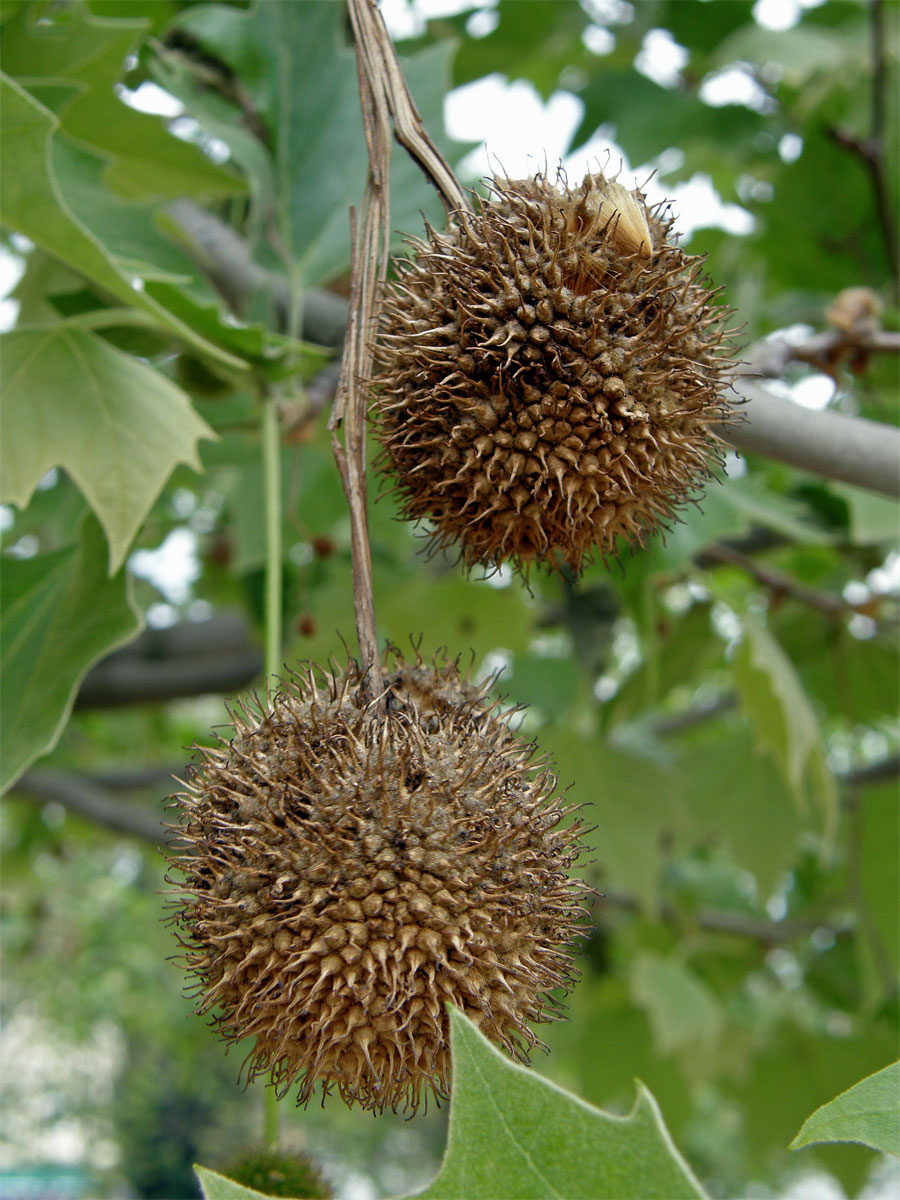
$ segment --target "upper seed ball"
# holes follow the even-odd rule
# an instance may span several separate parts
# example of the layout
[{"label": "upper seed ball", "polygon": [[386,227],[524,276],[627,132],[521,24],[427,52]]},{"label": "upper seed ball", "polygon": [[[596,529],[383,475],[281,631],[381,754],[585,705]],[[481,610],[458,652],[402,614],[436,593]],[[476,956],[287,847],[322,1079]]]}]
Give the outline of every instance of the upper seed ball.
[{"label": "upper seed ball", "polygon": [[440,548],[456,542],[467,565],[497,566],[506,559],[521,567],[535,560],[579,570],[592,555],[614,553],[618,537],[637,543],[673,516],[686,495],[708,475],[718,452],[708,428],[727,418],[723,375],[729,361],[721,310],[700,278],[700,265],[667,240],[671,219],[647,211],[641,196],[600,175],[588,176],[575,190],[540,175],[525,181],[493,180],[490,200],[475,199],[475,214],[463,215],[442,235],[429,229],[427,242],[414,242],[415,258],[397,263],[398,280],[388,288],[377,355],[376,417],[383,469],[395,478],[406,517],[431,521],[431,537]]},{"label": "upper seed ball", "polygon": [[369,702],[355,662],[338,677],[292,679],[264,712],[236,716],[234,730],[218,749],[208,751],[179,800],[185,850],[174,860],[186,897],[175,915],[188,966],[200,985],[200,1011],[215,1009],[221,1034],[230,1041],[255,1037],[249,1076],[272,1070],[280,1091],[299,1079],[299,1102],[308,1100],[317,1081],[368,1108],[417,1107],[423,1087],[446,1094],[450,1079],[448,1000],[476,1022],[486,1035],[520,1058],[538,1041],[528,1023],[551,1019],[559,1010],[549,993],[574,978],[567,947],[576,932],[581,885],[567,873],[579,850],[579,823],[559,828],[564,810],[553,796],[555,779],[452,664],[435,667],[398,662],[387,678],[386,703]]}]

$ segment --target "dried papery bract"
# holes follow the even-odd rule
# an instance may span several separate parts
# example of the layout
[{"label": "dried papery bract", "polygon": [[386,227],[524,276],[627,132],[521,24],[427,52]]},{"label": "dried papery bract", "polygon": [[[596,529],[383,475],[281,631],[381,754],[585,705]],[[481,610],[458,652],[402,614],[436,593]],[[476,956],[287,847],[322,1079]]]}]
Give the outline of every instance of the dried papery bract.
[{"label": "dried papery bract", "polygon": [[579,849],[580,819],[560,824],[568,810],[554,797],[555,777],[511,731],[504,716],[450,664],[405,663],[399,656],[385,670],[384,702],[366,701],[362,673],[353,661],[338,675],[293,677],[264,711],[241,710],[219,748],[204,751],[185,792],[178,799],[184,850],[172,862],[183,897],[175,916],[189,971],[196,977],[200,1012],[211,1012],[225,1040],[255,1039],[248,1076],[271,1072],[280,1094],[298,1083],[300,1104],[308,1101],[317,1083],[366,1108],[415,1110],[428,1089],[444,1096],[451,1080],[447,1002],[455,1004],[494,1041],[520,1060],[538,1041],[529,1024],[555,1018],[560,1008],[550,992],[573,981],[569,946],[576,933],[584,884],[568,876]]},{"label": "dried papery bract", "polygon": [[669,522],[718,461],[718,446],[709,428],[729,419],[724,395],[730,350],[721,308],[701,277],[701,265],[670,240],[670,217],[647,208],[641,195],[598,173],[574,189],[541,175],[524,181],[493,180],[490,197],[440,235],[429,228],[426,241],[413,242],[413,258],[397,263],[398,279],[388,288],[377,354],[375,411],[383,471],[395,482],[406,517],[427,520],[435,547],[457,546],[466,564],[493,567],[507,560],[524,569],[534,560],[578,571],[593,556],[615,553],[618,541],[642,544],[648,534]]}]

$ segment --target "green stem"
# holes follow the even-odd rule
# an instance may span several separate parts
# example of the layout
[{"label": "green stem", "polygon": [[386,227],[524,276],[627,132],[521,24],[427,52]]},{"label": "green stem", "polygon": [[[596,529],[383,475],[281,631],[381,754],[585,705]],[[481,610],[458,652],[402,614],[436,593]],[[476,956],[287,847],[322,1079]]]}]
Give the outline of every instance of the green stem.
[{"label": "green stem", "polygon": [[[267,690],[274,689],[282,668],[282,539],[280,431],[276,404],[272,394],[262,394],[261,432],[264,498],[265,548],[265,617],[264,658]],[[277,1148],[280,1141],[280,1118],[279,1103],[272,1080],[264,1092],[263,1135],[266,1147]]]},{"label": "green stem", "polygon": [[263,1131],[265,1147],[273,1149],[278,1149],[280,1142],[280,1113],[279,1102],[273,1085],[265,1087],[264,1098]]},{"label": "green stem", "polygon": [[264,485],[265,555],[265,666],[268,686],[273,686],[275,678],[281,674],[282,620],[282,556],[281,533],[282,526],[280,438],[277,409],[273,398],[267,396],[263,401],[261,427]]}]

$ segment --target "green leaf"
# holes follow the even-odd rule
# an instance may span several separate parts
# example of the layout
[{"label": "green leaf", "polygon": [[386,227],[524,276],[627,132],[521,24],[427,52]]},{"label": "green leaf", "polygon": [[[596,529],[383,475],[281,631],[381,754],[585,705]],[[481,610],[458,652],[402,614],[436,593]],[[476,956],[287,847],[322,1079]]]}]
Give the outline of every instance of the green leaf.
[{"label": "green leaf", "polygon": [[665,698],[673,688],[694,679],[722,655],[723,644],[710,627],[710,606],[705,603],[693,604],[685,614],[674,618],[666,614],[660,617],[658,624],[665,624],[665,630],[657,630],[658,638],[647,639],[644,660],[625,681],[611,704],[611,722],[616,724],[639,714]]},{"label": "green leaf", "polygon": [[788,30],[772,30],[750,21],[720,44],[713,61],[724,68],[737,60],[761,63],[777,63],[782,67],[784,83],[800,89],[812,74],[820,72],[832,73],[847,69],[851,65],[864,65],[868,51],[866,22],[860,19],[843,22],[838,29],[813,28],[801,23]]},{"label": "green leaf", "polygon": [[[574,0],[530,0],[526,5],[514,0],[500,0],[494,9],[498,19],[497,27],[484,37],[463,39],[454,69],[454,83],[461,84],[500,71],[510,79],[527,78],[546,101],[559,85],[561,72],[579,67],[587,57],[582,40],[582,33],[589,20],[586,9]],[[464,13],[461,24],[469,18]]]},{"label": "green leaf", "polygon": [[51,154],[53,137],[58,125],[57,118],[13,81],[4,77],[0,81],[0,110],[2,117],[0,169],[4,182],[0,198],[0,220],[12,230],[22,234],[53,256],[74,268],[93,282],[131,306],[149,314],[165,328],[235,369],[245,370],[245,363],[201,338],[147,295],[131,284],[102,244],[73,214],[65,202],[53,169]]},{"label": "green leaf", "polygon": [[180,288],[165,282],[150,282],[146,291],[161,303],[167,310],[183,320],[205,338],[263,369],[283,370],[282,360],[287,360],[292,369],[302,374],[302,379],[308,379],[333,357],[330,351],[272,331],[262,324],[238,323],[231,315],[224,312],[222,302],[217,300],[207,304],[200,303]]},{"label": "green leaf", "polygon": [[664,1055],[693,1044],[698,1050],[708,1050],[722,1032],[724,1021],[722,1009],[714,994],[689,968],[675,959],[652,953],[644,953],[637,956],[632,964],[631,987],[634,999],[647,1011],[659,1052]]},{"label": "green leaf", "polygon": [[214,1171],[195,1164],[194,1169],[199,1181],[202,1195],[205,1200],[258,1200],[265,1194],[240,1184]]},{"label": "green leaf", "polygon": [[720,838],[732,863],[751,872],[756,881],[758,894],[763,901],[772,894],[784,872],[797,861],[799,836],[804,825],[784,778],[770,756],[760,753],[742,722],[739,728],[730,728],[727,734],[713,727],[679,755],[677,776],[680,783],[687,823],[681,845],[705,844],[712,837]]},{"label": "green leaf", "polygon": [[817,1142],[855,1142],[900,1157],[900,1061],[867,1077],[815,1111],[804,1123],[788,1148],[797,1149]]},{"label": "green leaf", "polygon": [[682,835],[691,826],[677,775],[650,759],[612,747],[595,736],[583,737],[570,728],[560,729],[548,726],[540,735],[542,749],[551,754],[558,769],[562,771],[561,784],[573,783],[568,797],[572,802],[587,804],[586,816],[596,829],[589,840],[602,868],[602,887],[625,890],[650,909],[656,903],[661,864],[659,849],[661,839]]},{"label": "green leaf", "polygon": [[122,572],[110,578],[106,569],[106,550],[102,531],[93,516],[83,521],[80,545],[28,559],[5,558],[0,585],[3,670],[2,675],[2,787],[8,787],[34,760],[54,746],[66,722],[79,684],[91,665],[139,633],[142,622],[130,599],[128,579]]},{"label": "green leaf", "polygon": [[[367,163],[360,113],[356,60],[346,35],[343,6],[327,0],[306,0],[303,4],[257,3],[249,12],[217,5],[202,5],[179,14],[178,24],[235,71],[269,132],[277,184],[277,219],[281,239],[297,280],[308,286],[337,275],[349,262],[349,205],[359,205],[364,187]],[[404,75],[425,124],[444,150],[447,142],[440,137],[452,46],[438,44],[403,62]],[[439,210],[434,192],[407,154],[398,148],[392,160],[391,229],[417,233],[422,232],[420,210],[435,216]]]},{"label": "green leaf", "polygon": [[[214,163],[197,146],[171,135],[163,119],[137,110],[122,102],[115,89],[127,58],[133,54],[148,25],[144,19],[111,21],[95,18],[84,3],[69,5],[64,14],[29,4],[4,26],[3,52],[4,70],[55,109],[62,129],[75,140],[100,154],[106,162],[105,180],[114,191],[134,199],[170,199],[186,195],[219,196],[246,191],[243,181],[232,171]],[[48,83],[59,100],[53,105]]]},{"label": "green leaf", "polygon": [[425,1200],[492,1200],[501,1195],[507,1200],[621,1200],[622,1196],[664,1200],[703,1197],[704,1192],[672,1142],[654,1098],[638,1081],[637,1099],[630,1114],[624,1118],[601,1112],[528,1070],[507,1060],[467,1019],[451,1007],[453,1086],[447,1147],[439,1175],[421,1195]]},{"label": "green leaf", "polygon": [[751,616],[744,619],[744,635],[734,659],[734,677],[740,694],[743,710],[752,727],[759,746],[771,754],[790,788],[801,815],[818,810],[828,839],[833,836],[837,812],[837,794],[833,775],[827,763],[824,747],[816,718],[792,664],[773,637]]},{"label": "green leaf", "polygon": [[[667,1125],[676,1136],[688,1126],[692,1112],[690,1092],[684,1069],[685,1059],[658,1053],[646,1011],[634,1003],[625,980],[605,970],[603,974],[588,971],[567,1001],[567,1020],[553,1023],[544,1035],[552,1051],[546,1069],[552,1069],[553,1078],[592,1104],[626,1113],[633,1104],[635,1076],[644,1081],[667,1116]],[[703,1059],[704,1066],[715,1060]]]},{"label": "green leaf", "polygon": [[859,898],[857,902],[862,917],[859,935],[856,939],[864,977],[867,981],[871,1000],[876,1005],[893,992],[900,961],[900,861],[896,852],[900,841],[900,807],[897,802],[897,783],[891,780],[877,784],[867,784],[858,791],[858,822],[861,826],[858,845]]},{"label": "green leaf", "polygon": [[75,218],[101,243],[120,271],[127,276],[140,275],[142,279],[195,280],[198,270],[176,244],[161,233],[156,221],[157,206],[149,202],[139,203],[123,199],[107,187],[103,178],[105,164],[98,155],[73,143],[69,139],[56,136],[52,139],[51,154],[52,169],[67,206]]},{"label": "green leaf", "polygon": [[61,466],[69,473],[101,521],[109,542],[110,572],[119,568],[132,540],[175,465],[181,461],[199,467],[195,446],[199,438],[216,436],[195,413],[186,394],[163,375],[92,334],[60,325],[46,330],[15,331],[4,336],[1,369],[4,436],[0,458],[3,480],[2,499],[24,507],[40,479],[54,466]]},{"label": "green leaf", "polygon": [[[774,1166],[790,1169],[792,1157],[785,1146],[791,1129],[799,1129],[824,1096],[833,1096],[845,1090],[865,1074],[878,1070],[896,1056],[897,1036],[895,1019],[852,1020],[839,1037],[825,1031],[811,1032],[802,1019],[788,1018],[773,1022],[765,1018],[755,1023],[753,1052],[749,1055],[744,1072],[721,1077],[720,1086],[725,1103],[738,1103],[743,1111],[746,1179],[770,1174]],[[863,1149],[848,1144],[817,1147],[807,1153],[840,1177],[848,1197],[857,1195],[871,1168],[871,1155]]]},{"label": "green leaf", "polygon": [[897,504],[895,500],[847,485],[831,483],[830,490],[843,498],[848,505],[850,520],[850,534],[854,545],[869,545],[887,542],[896,543],[900,529]]},{"label": "green leaf", "polygon": [[616,139],[635,165],[649,161],[670,147],[684,148],[688,143],[700,143],[727,161],[752,150],[754,136],[764,125],[760,115],[741,105],[710,106],[689,90],[665,88],[629,66],[623,69],[610,69],[605,67],[595,72],[582,93],[585,106],[583,120],[573,139],[575,147],[587,141],[602,123],[614,126]]},{"label": "green leaf", "polygon": [[804,544],[826,544],[834,540],[833,535],[811,520],[806,506],[765,486],[758,478],[749,474],[742,477],[728,480],[724,489],[726,501],[747,519],[749,529],[758,524],[782,535],[786,538]]}]

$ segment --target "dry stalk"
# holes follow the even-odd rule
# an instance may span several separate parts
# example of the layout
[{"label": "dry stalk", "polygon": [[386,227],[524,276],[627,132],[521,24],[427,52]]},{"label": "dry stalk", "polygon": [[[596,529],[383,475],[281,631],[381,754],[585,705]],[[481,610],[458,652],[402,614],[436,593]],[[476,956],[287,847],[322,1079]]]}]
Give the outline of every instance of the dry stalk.
[{"label": "dry stalk", "polygon": [[[350,309],[340,377],[331,421],[332,445],[350,511],[355,616],[362,668],[367,674],[369,696],[381,695],[383,684],[376,629],[367,516],[366,462],[366,410],[372,371],[373,349],[387,269],[390,238],[390,166],[393,132],[437,188],[449,214],[467,209],[466,197],[452,171],[428,135],[406,85],[391,39],[373,0],[347,0],[356,45],[362,117],[369,159],[368,178],[358,220],[351,209],[352,267]],[[337,432],[342,426],[344,438],[343,446]]]}]

